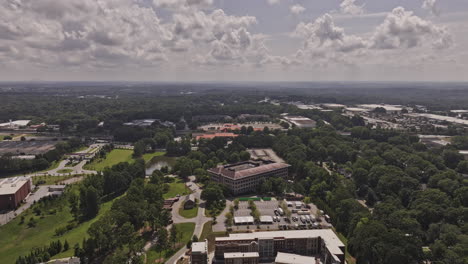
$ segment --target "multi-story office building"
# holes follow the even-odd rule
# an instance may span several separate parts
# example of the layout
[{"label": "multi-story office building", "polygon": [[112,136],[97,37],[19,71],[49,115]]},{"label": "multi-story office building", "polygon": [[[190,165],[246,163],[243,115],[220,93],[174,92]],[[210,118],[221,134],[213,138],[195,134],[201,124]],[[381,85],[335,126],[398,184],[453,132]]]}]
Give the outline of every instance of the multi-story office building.
[{"label": "multi-story office building", "polygon": [[321,230],[304,230],[282,231],[264,232],[232,234],[228,237],[220,237],[216,238],[215,247],[215,257],[217,261],[221,261],[225,260],[226,253],[236,253],[237,258],[240,258],[241,254],[251,252],[258,253],[259,262],[274,262],[279,252],[296,254],[298,255],[316,257],[321,259],[324,264],[345,264],[345,246],[339,239],[333,231],[329,229],[323,229]]},{"label": "multi-story office building", "polygon": [[257,252],[248,252],[242,253],[239,252],[235,253],[224,253],[224,260],[225,264],[258,264],[259,262],[259,253]]},{"label": "multi-story office building", "polygon": [[192,247],[190,260],[191,264],[207,264],[208,262],[208,253],[207,242],[205,241],[203,242],[196,242],[192,243]]},{"label": "multi-story office building", "polygon": [[31,191],[32,187],[32,183],[31,178],[19,176],[19,177],[0,179],[0,211],[5,210],[12,210],[17,208],[20,204],[28,195]]},{"label": "multi-story office building", "polygon": [[225,185],[232,191],[234,195],[243,193],[254,192],[264,179],[271,177],[280,177],[286,179],[288,175],[288,169],[290,165],[283,163],[266,163],[262,161],[247,161],[238,163],[226,165],[223,165],[207,170],[212,180]]}]

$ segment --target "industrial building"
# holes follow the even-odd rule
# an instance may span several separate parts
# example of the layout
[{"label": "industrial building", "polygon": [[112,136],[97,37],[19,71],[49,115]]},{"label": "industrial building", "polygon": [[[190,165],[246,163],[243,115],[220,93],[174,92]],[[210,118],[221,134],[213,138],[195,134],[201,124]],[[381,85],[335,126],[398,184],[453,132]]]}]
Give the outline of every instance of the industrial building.
[{"label": "industrial building", "polygon": [[316,126],[316,121],[312,120],[309,118],[301,116],[284,116],[284,118],[287,122],[291,123],[297,127],[300,128],[315,128]]},{"label": "industrial building", "polygon": [[283,163],[266,163],[259,161],[245,161],[243,162],[226,165],[221,165],[215,168],[209,169],[208,172],[213,181],[226,185],[231,190],[234,195],[238,194],[252,192],[256,191],[258,186],[262,183],[262,181],[270,177],[279,177],[285,179],[288,177],[288,169],[290,165]]},{"label": "industrial building", "polygon": [[[279,252],[313,257],[309,259],[315,261],[310,263],[315,263],[316,258],[325,264],[345,264],[345,246],[331,229],[319,229],[317,230],[304,230],[282,231],[264,232],[246,233],[230,234],[229,237],[217,237],[215,241],[215,257],[216,261],[228,263],[257,263],[253,259],[258,258],[258,262],[273,262],[277,259],[281,263],[289,263],[300,264],[293,262],[284,262],[284,256]],[[243,261],[244,257],[247,260]]]},{"label": "industrial building", "polygon": [[18,120],[14,121],[10,120],[9,122],[1,123],[0,124],[0,128],[7,129],[17,129],[21,127],[25,127],[32,121],[30,120]]},{"label": "industrial building", "polygon": [[0,179],[0,211],[7,210],[11,210],[16,209],[32,190],[32,182],[30,177],[16,177],[10,178]]}]

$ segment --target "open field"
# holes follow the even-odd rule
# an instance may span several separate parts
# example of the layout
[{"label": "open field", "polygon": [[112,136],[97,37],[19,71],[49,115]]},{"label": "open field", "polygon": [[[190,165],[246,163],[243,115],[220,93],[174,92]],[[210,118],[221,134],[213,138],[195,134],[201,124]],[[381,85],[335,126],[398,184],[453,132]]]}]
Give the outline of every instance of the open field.
[{"label": "open field", "polygon": [[166,199],[174,197],[178,194],[182,196],[185,195],[190,194],[190,192],[188,188],[186,186],[184,182],[181,181],[183,180],[177,179],[172,183],[169,183],[169,189],[167,193],[163,194],[164,199]]},{"label": "open field", "polygon": [[192,238],[195,227],[195,223],[181,223],[179,224],[175,224],[177,231],[178,242],[176,244],[172,249],[162,251],[154,247],[149,250],[147,254],[147,264],[160,263],[156,261],[163,257],[162,264],[168,259],[176,252],[181,248],[186,246],[187,242],[191,240]]},{"label": "open field", "polygon": [[[77,243],[81,243],[83,238],[87,236],[86,232],[92,223],[96,221],[109,210],[114,200],[101,205],[101,208],[97,217],[89,221],[82,223],[78,226],[63,235],[59,237],[55,237],[55,229],[59,227],[63,227],[74,220],[68,208],[68,202],[64,199],[59,198],[49,206],[43,210],[44,218],[34,215],[32,207],[22,214],[25,219],[25,223],[20,224],[21,217],[18,217],[9,223],[0,228],[0,263],[5,264],[13,264],[19,255],[27,255],[32,248],[47,245],[52,241],[61,240],[62,244],[66,239],[70,245],[70,249],[53,257],[65,257],[73,255],[73,246]],[[27,223],[32,216],[37,222],[37,226],[32,228],[27,227]],[[58,211],[54,214],[49,214],[50,209],[55,209]]]},{"label": "open field", "polygon": [[33,181],[33,184],[36,185],[39,183],[43,185],[56,185],[60,182],[77,176],[75,175],[72,176],[68,175],[66,176],[40,176],[32,177]]},{"label": "open field", "polygon": [[191,209],[186,210],[185,211],[184,206],[185,201],[184,203],[182,203],[179,209],[179,213],[182,217],[190,219],[196,217],[198,213],[198,205]]},{"label": "open field", "polygon": [[158,156],[162,156],[166,153],[164,152],[155,152],[153,153],[147,153],[143,155],[143,160],[144,158],[145,163],[147,163],[153,159],[153,158]]},{"label": "open field", "polygon": [[88,170],[92,170],[101,171],[106,167],[110,167],[117,164],[121,162],[131,162],[133,161],[132,156],[133,151],[131,150],[119,149],[115,149],[113,150],[107,154],[106,158],[102,159],[97,159],[90,163],[85,165],[84,168]]}]

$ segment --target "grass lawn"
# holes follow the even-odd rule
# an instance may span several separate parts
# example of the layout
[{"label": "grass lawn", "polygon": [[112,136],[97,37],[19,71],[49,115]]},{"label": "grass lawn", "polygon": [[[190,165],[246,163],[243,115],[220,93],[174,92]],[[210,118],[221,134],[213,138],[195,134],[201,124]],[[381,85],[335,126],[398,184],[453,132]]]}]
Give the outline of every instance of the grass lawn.
[{"label": "grass lawn", "polygon": [[104,168],[113,166],[121,162],[132,162],[133,160],[132,156],[133,152],[133,150],[120,149],[115,149],[108,153],[105,159],[96,159],[92,162],[85,165],[84,168],[90,170],[102,171]]},{"label": "grass lawn", "polygon": [[184,195],[190,194],[190,192],[183,181],[179,179],[176,179],[173,183],[169,183],[169,190],[167,193],[163,194],[164,199],[166,199],[176,197],[177,194]]},{"label": "grass lawn", "polygon": [[333,230],[337,235],[340,240],[345,244],[346,248],[346,259],[347,263],[351,264],[355,264],[356,263],[356,259],[348,252],[347,243],[348,242],[346,237],[342,234],[338,232],[333,228]]},{"label": "grass lawn", "polygon": [[62,170],[58,170],[57,173],[69,173],[73,172],[73,169],[60,169]]},{"label": "grass lawn", "polygon": [[[69,175],[65,176],[39,176],[33,177],[33,184],[36,185],[40,182],[45,185],[55,185],[64,180],[66,180],[70,178],[76,177],[78,176],[72,176]],[[42,182],[43,181],[45,182]]]},{"label": "grass lawn", "polygon": [[[42,220],[39,216],[34,215],[32,208],[29,209],[21,215],[25,217],[25,223],[20,225],[20,216],[9,223],[0,227],[0,263],[5,264],[14,264],[18,256],[28,254],[32,248],[47,245],[52,241],[61,240],[62,245],[66,239],[70,246],[69,250],[53,257],[53,258],[62,257],[67,257],[72,256],[74,252],[73,246],[77,243],[81,243],[83,238],[87,236],[87,231],[91,224],[93,223],[106,212],[109,211],[114,200],[101,205],[101,208],[97,217],[89,221],[82,223],[78,226],[63,235],[59,237],[55,236],[55,228],[66,226],[73,218],[69,211],[68,202],[64,199],[58,198],[50,208],[58,209],[55,215],[44,212],[45,216]],[[37,220],[37,226],[32,228],[28,228],[27,223],[32,216]]]},{"label": "grass lawn", "polygon": [[38,173],[41,172],[45,172],[51,170],[56,169],[59,165],[62,160],[57,160],[59,161],[53,161],[47,169],[40,171],[36,172]]},{"label": "grass lawn", "polygon": [[144,158],[145,163],[147,163],[153,159],[153,158],[157,156],[161,156],[165,155],[165,152],[155,152],[153,153],[147,153],[143,155],[143,160]]},{"label": "grass lawn", "polygon": [[178,237],[178,241],[174,247],[170,249],[162,251],[154,247],[150,249],[147,253],[147,264],[160,263],[157,260],[164,257],[163,263],[171,257],[175,253],[181,248],[186,246],[187,242],[191,240],[193,236],[193,234],[195,227],[195,223],[180,223],[175,225],[177,229]]},{"label": "grass lawn", "polygon": [[187,210],[184,209],[184,203],[182,203],[179,209],[179,213],[182,217],[190,219],[196,217],[198,213],[198,206],[197,204],[194,208]]}]

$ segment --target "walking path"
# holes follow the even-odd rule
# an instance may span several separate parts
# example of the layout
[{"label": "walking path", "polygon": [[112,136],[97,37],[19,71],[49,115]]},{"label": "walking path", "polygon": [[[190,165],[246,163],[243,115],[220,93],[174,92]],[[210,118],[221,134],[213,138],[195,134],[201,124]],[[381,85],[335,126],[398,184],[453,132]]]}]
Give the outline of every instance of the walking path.
[{"label": "walking path", "polygon": [[[192,190],[195,197],[199,202],[199,207],[197,217],[189,219],[183,217],[179,215],[178,210],[182,204],[184,199],[182,198],[177,202],[173,204],[172,217],[174,224],[181,223],[195,223],[195,227],[193,235],[197,235],[197,237],[201,237],[203,229],[204,224],[211,220],[211,218],[205,216],[205,201],[201,200],[201,190],[199,186],[195,182],[195,177],[190,175],[188,184],[190,184],[190,189]],[[166,261],[166,264],[174,264],[183,256],[187,250],[184,246],[171,257],[171,258]]]},{"label": "walking path", "polygon": [[29,208],[34,204],[34,202],[38,201],[42,198],[49,195],[49,189],[50,185],[41,185],[36,192],[30,194],[30,195],[25,198],[26,202],[20,207],[14,211],[10,211],[6,213],[2,214],[0,214],[0,226],[6,224],[11,221],[22,213]]}]

